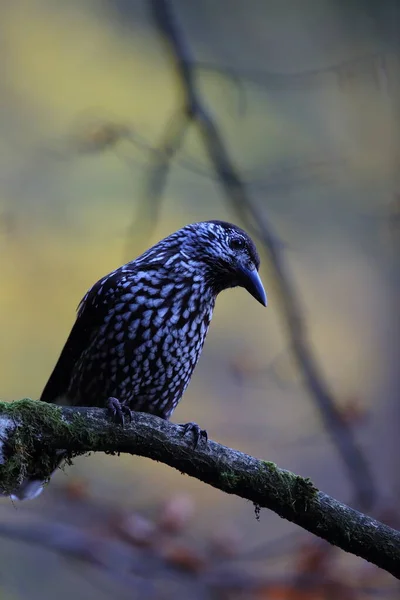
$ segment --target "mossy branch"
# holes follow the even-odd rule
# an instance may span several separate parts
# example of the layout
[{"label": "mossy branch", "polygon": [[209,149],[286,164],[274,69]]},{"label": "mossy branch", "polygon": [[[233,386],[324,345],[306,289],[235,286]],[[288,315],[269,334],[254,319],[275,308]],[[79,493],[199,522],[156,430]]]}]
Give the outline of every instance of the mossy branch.
[{"label": "mossy branch", "polygon": [[25,399],[10,403],[0,402],[0,491],[5,495],[11,494],[29,472],[40,473],[43,478],[49,477],[55,465],[54,450],[65,449],[70,458],[90,452],[127,453],[145,457],[162,462],[227,493],[236,495],[251,501],[258,509],[266,508],[350,553],[360,556],[400,578],[400,532],[393,529],[343,504],[315,488],[311,481],[278,467],[273,463],[261,460],[210,441],[194,450],[191,438],[182,436],[182,427],[148,414],[134,413],[132,421],[123,427],[111,423],[104,409],[90,408],[61,407]]}]

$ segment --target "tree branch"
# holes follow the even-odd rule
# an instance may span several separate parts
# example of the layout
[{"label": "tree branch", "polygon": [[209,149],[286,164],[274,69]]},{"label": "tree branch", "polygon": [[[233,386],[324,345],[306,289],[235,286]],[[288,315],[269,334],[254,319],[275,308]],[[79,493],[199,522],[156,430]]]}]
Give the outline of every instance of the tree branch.
[{"label": "tree branch", "polygon": [[27,474],[34,472],[43,477],[48,477],[54,464],[54,450],[66,449],[70,458],[93,451],[134,454],[162,462],[229,494],[233,494],[251,501],[258,508],[269,508],[279,515],[348,552],[360,556],[400,579],[400,532],[393,529],[345,505],[315,488],[311,481],[279,468],[273,463],[261,460],[210,441],[194,450],[192,440],[182,436],[182,427],[145,413],[134,413],[132,421],[123,428],[110,422],[104,409],[60,407],[26,399],[11,403],[0,403],[0,487],[3,494],[8,495],[16,488]]}]

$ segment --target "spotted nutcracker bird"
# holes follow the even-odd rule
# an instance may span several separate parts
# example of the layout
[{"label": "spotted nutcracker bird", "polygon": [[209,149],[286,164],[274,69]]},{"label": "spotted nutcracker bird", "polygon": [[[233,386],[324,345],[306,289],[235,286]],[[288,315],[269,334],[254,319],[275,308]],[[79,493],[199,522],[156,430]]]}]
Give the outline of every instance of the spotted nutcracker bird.
[{"label": "spotted nutcracker bird", "polygon": [[[165,238],[134,260],[122,266],[99,280],[86,294],[79,305],[75,323],[41,397],[41,401],[79,406],[106,406],[119,421],[132,410],[153,414],[169,420],[187,387],[201,352],[210,323],[217,295],[224,289],[241,286],[263,305],[267,306],[267,298],[258,272],[260,260],[254,243],[242,229],[230,223],[219,221],[206,221],[188,225]],[[42,490],[42,482],[32,478],[23,483],[15,498],[35,497]],[[194,434],[194,443],[207,434],[194,423],[184,425],[184,433]]]}]

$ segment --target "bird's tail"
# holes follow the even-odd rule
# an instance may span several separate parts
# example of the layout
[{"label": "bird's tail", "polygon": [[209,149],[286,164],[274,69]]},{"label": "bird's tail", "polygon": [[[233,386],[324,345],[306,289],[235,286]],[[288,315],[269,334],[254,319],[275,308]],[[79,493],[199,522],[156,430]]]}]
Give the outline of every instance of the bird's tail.
[{"label": "bird's tail", "polygon": [[[44,480],[36,477],[34,475],[30,475],[24,479],[20,485],[10,496],[11,500],[15,501],[19,501],[33,499],[39,496],[48,480]],[[50,479],[58,469],[66,455],[64,450],[57,451],[58,457],[58,461],[56,467],[50,476]]]},{"label": "bird's tail", "polygon": [[21,483],[20,487],[15,490],[13,494],[9,495],[12,501],[20,501],[29,499],[33,499],[40,495],[43,489],[45,482],[37,479],[31,479],[27,478]]}]

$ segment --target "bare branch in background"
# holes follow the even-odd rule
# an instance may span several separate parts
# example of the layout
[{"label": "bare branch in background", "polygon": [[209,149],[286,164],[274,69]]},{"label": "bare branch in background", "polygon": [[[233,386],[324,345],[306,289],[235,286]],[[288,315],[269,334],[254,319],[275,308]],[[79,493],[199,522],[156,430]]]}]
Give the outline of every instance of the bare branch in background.
[{"label": "bare branch in background", "polygon": [[126,252],[127,256],[131,255],[130,248],[132,238],[137,236],[139,231],[142,238],[146,238],[151,233],[153,224],[158,218],[162,200],[162,195],[166,182],[171,161],[182,146],[189,122],[187,117],[184,113],[176,115],[167,126],[162,139],[158,147],[153,153],[150,163],[149,171],[150,175],[147,180],[147,188],[144,195],[144,201],[140,206],[136,216],[128,231],[127,246]]},{"label": "bare branch in background", "polygon": [[194,449],[192,440],[183,435],[182,427],[148,414],[133,413],[132,422],[123,428],[110,422],[105,409],[61,407],[30,400],[24,400],[17,402],[0,404],[0,484],[3,494],[9,495],[29,473],[36,473],[37,478],[49,476],[49,466],[54,464],[55,450],[65,449],[71,457],[93,451],[134,454],[162,462],[229,494],[233,494],[253,502],[257,512],[262,508],[267,508],[330,543],[367,560],[400,579],[400,532],[393,529],[343,504],[315,488],[311,481],[279,468],[273,463],[263,461],[211,441]]},{"label": "bare branch in background", "polygon": [[[213,115],[207,109],[196,85],[196,64],[191,55],[182,27],[178,22],[171,0],[151,0],[149,4],[153,20],[168,49],[180,85],[182,96],[182,128],[192,125],[196,127],[225,194],[226,200],[249,231],[255,233],[262,242],[269,257],[279,292],[279,303],[290,341],[291,350],[297,361],[306,386],[311,394],[334,444],[348,472],[350,480],[355,489],[355,504],[365,510],[376,501],[377,493],[369,466],[355,439],[351,428],[341,415],[329,386],[323,376],[309,342],[303,313],[276,236],[264,212],[250,198],[241,177],[230,156]],[[158,208],[173,156],[181,144],[184,133],[181,127],[176,130],[167,127],[161,146],[161,151],[164,161],[151,167],[149,188],[151,192],[145,203]]]},{"label": "bare branch in background", "polygon": [[[283,73],[250,69],[234,69],[227,66],[220,67],[227,76],[234,75],[249,83],[262,87],[269,91],[285,91],[308,90],[318,88],[330,83],[326,76],[332,76],[330,82],[344,89],[347,84],[352,82],[357,78],[367,78],[379,86],[379,71],[390,53],[384,51],[364,54],[338,63],[315,69]],[[211,69],[215,66],[211,63],[198,62],[196,68]]]}]

